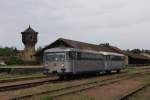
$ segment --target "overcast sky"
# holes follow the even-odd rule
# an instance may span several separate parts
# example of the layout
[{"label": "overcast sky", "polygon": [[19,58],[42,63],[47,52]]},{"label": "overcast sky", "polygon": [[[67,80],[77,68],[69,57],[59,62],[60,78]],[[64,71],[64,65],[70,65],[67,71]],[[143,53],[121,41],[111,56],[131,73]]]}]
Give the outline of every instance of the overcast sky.
[{"label": "overcast sky", "polygon": [[85,42],[97,44],[109,42],[111,44],[119,47],[123,49],[142,48],[146,49],[150,49],[149,40],[150,42],[150,0],[0,0],[0,46],[14,46],[19,49],[23,49],[24,47],[21,41],[21,32],[25,30],[28,26],[30,24],[33,29],[39,32],[38,39],[39,39],[36,47],[40,46],[44,46],[48,44],[61,37]]}]

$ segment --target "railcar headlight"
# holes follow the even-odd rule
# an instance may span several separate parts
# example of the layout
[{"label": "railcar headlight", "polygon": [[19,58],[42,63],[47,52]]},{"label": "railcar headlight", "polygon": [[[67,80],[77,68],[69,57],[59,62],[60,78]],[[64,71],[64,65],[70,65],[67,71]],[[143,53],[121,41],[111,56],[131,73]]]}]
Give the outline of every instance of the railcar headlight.
[{"label": "railcar headlight", "polygon": [[46,64],[44,64],[45,67],[49,67],[48,66],[47,62]]},{"label": "railcar headlight", "polygon": [[63,67],[66,65],[63,63],[60,65]]}]

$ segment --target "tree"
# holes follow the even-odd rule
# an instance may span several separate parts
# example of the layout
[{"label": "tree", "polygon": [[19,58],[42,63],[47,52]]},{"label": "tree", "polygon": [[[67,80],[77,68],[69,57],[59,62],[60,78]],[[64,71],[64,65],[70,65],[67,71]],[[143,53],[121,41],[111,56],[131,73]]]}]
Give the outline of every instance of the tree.
[{"label": "tree", "polygon": [[15,56],[17,53],[17,49],[13,47],[6,47],[4,48],[0,48],[0,56]]}]

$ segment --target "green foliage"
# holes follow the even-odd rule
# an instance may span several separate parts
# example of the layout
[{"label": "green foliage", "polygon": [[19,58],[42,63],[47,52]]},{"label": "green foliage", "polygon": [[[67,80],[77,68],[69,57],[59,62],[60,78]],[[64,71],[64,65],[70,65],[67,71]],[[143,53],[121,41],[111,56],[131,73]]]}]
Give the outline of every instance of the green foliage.
[{"label": "green foliage", "polygon": [[17,53],[17,49],[12,47],[11,48],[7,47],[3,48],[0,48],[0,56],[15,56]]},{"label": "green foliage", "polygon": [[137,49],[133,49],[131,50],[127,49],[126,52],[134,54],[138,54],[144,52],[144,50]]},{"label": "green foliage", "polygon": [[16,57],[10,57],[6,63],[6,64],[11,65],[17,65],[24,64],[24,61]]},{"label": "green foliage", "polygon": [[[7,65],[36,65],[39,63],[35,62],[30,62],[21,60],[21,57],[20,59],[18,55],[17,54],[19,53],[19,49],[18,51],[15,47],[3,47],[5,48],[1,47],[0,48],[0,57],[4,59],[4,60]],[[42,48],[40,47],[37,49],[39,50]]]},{"label": "green foliage", "polygon": [[38,52],[42,50],[42,47],[40,45],[37,49],[37,53]]},{"label": "green foliage", "polygon": [[139,49],[134,49],[130,52],[135,53],[137,54],[143,52]]}]

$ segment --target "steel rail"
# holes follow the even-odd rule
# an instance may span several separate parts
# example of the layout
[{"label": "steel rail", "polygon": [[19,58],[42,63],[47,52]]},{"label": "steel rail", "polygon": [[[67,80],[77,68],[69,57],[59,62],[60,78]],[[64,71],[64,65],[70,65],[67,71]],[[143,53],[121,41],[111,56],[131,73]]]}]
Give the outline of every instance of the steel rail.
[{"label": "steel rail", "polygon": [[27,81],[29,82],[23,82],[24,80],[18,81],[17,82],[19,83],[15,84],[7,85],[7,83],[3,83],[3,84],[4,85],[0,84],[0,92],[2,92],[7,91],[20,89],[33,87],[38,86],[44,84],[48,82],[55,82],[59,81],[58,78],[52,77],[53,78],[44,77],[42,78],[38,79],[40,78],[34,78],[34,80],[32,79],[33,80],[29,79],[31,80],[26,80]]},{"label": "steel rail", "polygon": [[129,100],[129,98],[133,96],[135,94],[149,86],[150,86],[150,83],[147,83],[129,92],[123,96],[119,97],[118,100]]},{"label": "steel rail", "polygon": [[87,83],[79,84],[80,85],[69,86],[64,88],[53,90],[46,91],[38,93],[27,95],[17,97],[11,98],[9,99],[12,100],[30,98],[30,97],[42,95],[46,94],[50,95],[51,98],[53,98],[68,94],[78,92],[92,88],[99,86],[102,86],[118,82],[126,79],[130,79],[141,76],[145,75],[150,74],[150,73],[144,73],[146,74],[142,73],[135,73],[133,74],[134,73],[130,74],[129,75],[124,77],[120,76],[120,80],[118,76],[114,78],[106,79],[98,81],[91,82]]},{"label": "steel rail", "polygon": [[39,78],[37,79],[49,77],[47,76],[36,76],[34,77],[28,77],[20,78],[8,79],[0,80],[0,85],[1,83],[14,82],[26,80],[33,80]]}]

